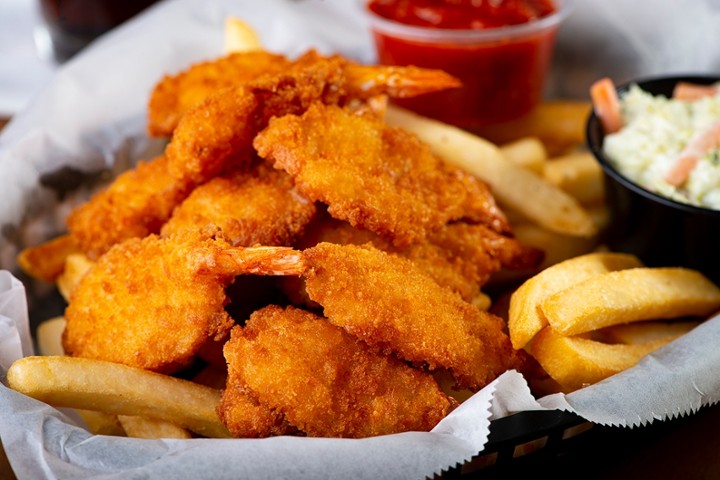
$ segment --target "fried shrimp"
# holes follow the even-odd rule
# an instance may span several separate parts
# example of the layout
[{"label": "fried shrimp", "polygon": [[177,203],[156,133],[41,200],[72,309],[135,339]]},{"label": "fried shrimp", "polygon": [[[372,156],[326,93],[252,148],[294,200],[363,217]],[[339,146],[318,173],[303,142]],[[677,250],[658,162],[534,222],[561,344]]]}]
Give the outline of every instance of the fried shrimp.
[{"label": "fried shrimp", "polygon": [[161,155],[147,162],[139,162],[135,168],[121,174],[105,189],[95,195],[87,202],[74,209],[67,218],[66,222],[72,242],[91,259],[95,260],[113,245],[126,239],[140,237],[159,232],[161,227],[170,217],[174,208],[191,192],[192,183],[174,177],[168,171],[166,157]]},{"label": "fried shrimp", "polygon": [[443,72],[412,67],[372,67],[360,66],[340,56],[322,57],[313,51],[297,59],[286,71],[222,90],[188,111],[181,119],[166,150],[172,172],[179,178],[188,178],[199,184],[215,176],[230,164],[236,165],[248,162],[252,159],[252,141],[256,134],[266,126],[270,118],[291,113],[300,114],[313,103],[346,104],[371,98],[383,93],[412,95],[459,86],[455,78]]},{"label": "fried shrimp", "polygon": [[350,437],[355,438],[414,430],[428,431],[449,412],[455,403],[440,390],[432,375],[409,366],[393,357],[382,354],[315,314],[292,307],[269,306],[254,313],[243,327],[235,327],[224,351],[229,367],[229,379],[226,396],[221,403],[221,418],[233,417],[222,413],[235,404],[228,396],[245,385],[263,404],[283,414],[286,420],[310,436]]},{"label": "fried shrimp", "polygon": [[[237,381],[235,373],[230,375],[229,381],[225,386],[217,412],[220,419],[233,437],[242,438],[260,438],[278,435],[297,434],[297,429],[290,425],[282,414],[257,401],[254,395],[248,391],[242,382]],[[229,358],[234,358],[230,353]]]},{"label": "fried shrimp", "polygon": [[382,120],[369,115],[358,115],[338,107],[315,103],[301,116],[289,115],[271,120],[269,126],[256,137],[254,143],[259,155],[293,176],[300,191],[310,198],[328,204],[328,211],[333,217],[347,221],[355,227],[372,231],[389,240],[397,247],[405,247],[419,242],[451,221],[463,219],[487,225],[501,233],[510,230],[507,220],[495,203],[487,186],[473,176],[448,165],[432,153],[429,147],[408,131],[386,125]]},{"label": "fried shrimp", "polygon": [[389,351],[410,362],[427,365],[428,369],[446,368],[452,373],[458,388],[478,390],[507,370],[518,367],[518,358],[504,329],[505,325],[502,319],[462,300],[459,295],[439,285],[421,272],[417,266],[407,259],[383,252],[371,246],[343,246],[327,243],[323,243],[302,252],[306,270],[304,274],[308,296],[323,307],[324,314],[330,321],[373,346]]},{"label": "fried shrimp", "polygon": [[189,110],[219,90],[252,81],[263,75],[279,73],[288,68],[291,62],[283,56],[259,50],[247,52],[234,53],[209,61],[197,63],[186,70],[174,75],[166,75],[155,85],[148,104],[148,132],[150,136],[171,136],[181,117]]},{"label": "fried shrimp", "polygon": [[[454,78],[442,72],[405,67],[368,67],[355,64],[339,56],[322,57],[313,51],[286,65],[283,61],[268,54],[246,54],[211,65],[206,65],[160,87],[159,91],[179,89],[177,93],[155,93],[158,97],[153,102],[158,104],[176,102],[165,97],[184,97],[183,91],[187,87],[186,95],[201,102],[187,100],[188,112],[183,114],[164,155],[147,162],[140,162],[137,167],[120,175],[110,186],[69,214],[67,225],[73,242],[91,259],[96,259],[116,243],[129,238],[139,238],[159,232],[174,210],[194,189],[218,176],[249,167],[256,157],[252,145],[255,134],[264,127],[272,116],[304,111],[312,102],[351,103],[368,101],[368,111],[378,107],[371,105],[378,94],[385,92],[408,95],[447,88],[458,83]],[[239,69],[256,56],[262,60],[254,73],[250,72],[223,90],[205,89],[228,63]],[[184,105],[186,100],[176,100]]]},{"label": "fried shrimp", "polygon": [[299,240],[298,247],[303,249],[312,247],[321,242],[326,242],[344,245],[350,244],[359,245],[370,243],[378,249],[405,257],[413,261],[424,273],[432,278],[440,285],[459,293],[464,300],[472,303],[481,295],[480,288],[487,283],[493,274],[503,268],[512,269],[526,269],[536,267],[543,259],[542,251],[521,244],[515,238],[504,236],[483,225],[458,222],[449,224],[428,236],[426,241],[403,248],[398,248],[372,232],[352,227],[349,223],[334,219],[323,213],[309,225],[304,236]]},{"label": "fried shrimp", "polygon": [[302,233],[306,225],[313,219],[317,209],[315,204],[298,192],[289,176],[283,172],[275,170],[262,163],[257,169],[221,175],[194,189],[187,199],[175,209],[172,216],[162,228],[161,235],[170,235],[187,230],[196,230],[201,231],[209,226],[219,227],[228,241],[233,245],[248,246],[256,244],[272,246],[291,245]]},{"label": "fried shrimp", "polygon": [[228,249],[224,251],[224,263],[238,275],[247,273],[304,277],[309,298],[321,306],[328,321],[385,353],[392,353],[404,360],[433,370],[442,368],[451,371],[458,388],[478,390],[507,370],[519,366],[520,360],[512,347],[502,319],[465,301],[456,293],[439,285],[410,260],[378,249],[369,244],[362,246],[321,243],[302,252],[285,247],[257,247]]},{"label": "fried shrimp", "polygon": [[65,314],[67,325],[63,335],[63,347],[69,355],[112,361],[162,373],[173,373],[189,365],[203,346],[210,342],[224,340],[235,323],[224,309],[227,302],[225,289],[238,273],[286,273],[285,263],[297,264],[298,253],[291,251],[279,258],[277,247],[242,250],[233,247],[221,238],[208,238],[195,233],[164,238],[153,235],[140,239],[131,239],[115,245],[95,263],[72,292]]}]

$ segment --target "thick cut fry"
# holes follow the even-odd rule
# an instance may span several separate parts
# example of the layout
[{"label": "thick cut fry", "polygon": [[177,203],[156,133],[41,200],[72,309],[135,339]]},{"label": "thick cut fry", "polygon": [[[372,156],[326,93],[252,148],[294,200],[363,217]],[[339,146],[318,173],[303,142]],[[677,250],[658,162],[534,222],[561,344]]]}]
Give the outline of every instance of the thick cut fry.
[{"label": "thick cut fry", "polygon": [[679,267],[657,268],[644,267],[608,272],[593,276],[581,282],[575,279],[575,284],[559,291],[540,303],[543,314],[551,326],[561,335],[574,335],[613,325],[645,320],[668,319],[690,316],[705,317],[720,308],[720,288],[697,271]]},{"label": "thick cut fry", "polygon": [[113,414],[136,415],[161,419],[184,427],[201,435],[209,437],[229,437],[228,431],[220,421],[215,411],[221,396],[221,391],[184,380],[110,362],[89,359],[58,356],[32,356],[20,359],[13,363],[7,374],[8,385],[14,390],[57,407],[79,408]]},{"label": "thick cut fry", "polygon": [[659,340],[666,339],[673,340],[688,332],[700,324],[700,321],[646,321],[645,322],[617,325],[609,327],[593,332],[592,339],[607,343],[612,343],[635,344],[653,342]]},{"label": "thick cut fry", "polygon": [[71,237],[68,235],[61,235],[37,246],[27,248],[21,251],[17,258],[18,266],[31,277],[49,282],[54,282],[63,271],[66,257],[71,254],[78,251],[78,248]]},{"label": "thick cut fry", "polygon": [[597,230],[588,213],[574,198],[538,175],[505,159],[497,146],[483,139],[458,128],[389,105],[385,119],[389,124],[409,130],[431,146],[432,150],[447,162],[465,170],[489,184],[495,197],[501,205],[510,207],[520,212],[529,219],[550,230],[575,236],[593,236]]},{"label": "thick cut fry", "polygon": [[126,415],[118,415],[117,418],[128,437],[153,439],[170,438],[176,438],[180,439],[191,438],[191,433],[187,430],[172,423],[166,421],[136,416]]},{"label": "thick cut fry", "polygon": [[516,164],[541,175],[548,157],[547,152],[542,142],[536,137],[524,137],[517,140],[501,145],[500,150],[506,160]]},{"label": "thick cut fry", "polygon": [[599,202],[604,199],[604,179],[602,169],[591,153],[583,151],[552,159],[544,164],[543,174],[546,179],[566,192],[583,204],[589,204]]},{"label": "thick cut fry", "polygon": [[653,342],[636,344],[607,344],[580,337],[568,337],[560,335],[549,326],[542,329],[535,337],[529,345],[529,351],[541,365],[546,372],[561,386],[563,392],[567,393],[598,382],[608,377],[633,366],[644,356],[669,342],[669,338]]},{"label": "thick cut fry", "polygon": [[259,37],[256,32],[251,26],[241,19],[236,17],[228,17],[225,22],[224,29],[224,49],[227,54],[231,53],[253,51],[262,49],[262,45]]},{"label": "thick cut fry", "polygon": [[631,255],[618,253],[590,253],[566,260],[547,268],[525,282],[512,296],[510,302],[508,324],[511,341],[516,349],[521,349],[542,329],[547,325],[547,320],[540,310],[539,305],[547,298],[583,280],[605,272],[643,266],[637,257]]}]

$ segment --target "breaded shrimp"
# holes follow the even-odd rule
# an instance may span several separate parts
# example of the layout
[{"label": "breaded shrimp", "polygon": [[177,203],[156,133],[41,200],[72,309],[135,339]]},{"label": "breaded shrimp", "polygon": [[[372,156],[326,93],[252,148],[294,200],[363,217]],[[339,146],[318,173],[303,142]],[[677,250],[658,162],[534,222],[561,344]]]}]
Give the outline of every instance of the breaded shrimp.
[{"label": "breaded shrimp", "polygon": [[412,134],[402,129],[386,125],[382,120],[369,115],[357,115],[337,106],[314,103],[303,115],[288,115],[271,120],[267,128],[258,134],[253,142],[259,155],[294,177],[299,190],[310,198],[328,204],[328,211],[333,217],[347,221],[356,227],[373,231],[398,247],[405,247],[422,241],[452,220],[467,219],[476,223],[483,223],[500,232],[508,232],[509,226],[486,185],[466,172],[450,166],[432,153],[429,147]]},{"label": "breaded shrimp", "polygon": [[518,358],[505,331],[505,325],[502,319],[462,300],[459,295],[439,285],[420,271],[410,260],[384,252],[369,246],[343,246],[327,243],[322,243],[303,252],[306,287],[309,297],[323,307],[324,315],[334,324],[371,345],[389,351],[410,362],[427,365],[429,369],[445,368],[451,372],[458,387],[478,391],[506,370],[518,367]]},{"label": "breaded shrimp", "polygon": [[349,223],[321,215],[318,219],[309,225],[305,235],[299,241],[297,247],[301,249],[309,248],[321,242],[328,242],[343,245],[349,244],[360,245],[370,243],[378,249],[403,256],[413,261],[424,273],[432,278],[439,284],[459,293],[463,299],[471,303],[477,300],[482,286],[486,284],[494,273],[503,268],[512,269],[526,269],[536,267],[542,259],[542,252],[534,248],[523,245],[514,238],[502,235],[482,225],[459,222],[449,224],[429,235],[426,241],[403,248],[397,248],[372,232],[352,227]]},{"label": "breaded shrimp", "polygon": [[[243,327],[235,327],[224,349],[229,368],[229,380],[221,410],[230,408],[235,404],[229,396],[237,388],[247,387],[262,403],[283,414],[286,420],[310,436],[347,437],[356,438],[414,430],[428,431],[449,412],[454,404],[440,389],[431,375],[411,367],[393,357],[384,355],[313,313],[291,307],[268,306],[254,313]],[[225,419],[233,416],[220,414]]]},{"label": "breaded shrimp", "polygon": [[248,246],[256,244],[265,245],[290,246],[313,218],[317,209],[315,203],[307,199],[295,189],[291,178],[283,172],[274,170],[262,162],[257,169],[246,172],[237,172],[219,176],[196,188],[174,211],[171,217],[161,230],[161,235],[169,235],[186,230],[202,230],[209,226],[216,226],[221,229],[225,238],[233,245]]},{"label": "breaded shrimp", "polygon": [[287,69],[291,62],[284,56],[263,51],[249,51],[251,52],[233,53],[216,59],[195,64],[186,70],[174,75],[166,75],[155,85],[148,104],[148,132],[150,136],[171,136],[183,114],[219,90],[254,80],[265,74],[275,74]]},{"label": "breaded shrimp", "polygon": [[238,273],[252,273],[273,274],[274,269],[284,272],[284,262],[297,263],[297,252],[288,251],[285,258],[278,257],[278,247],[268,249],[258,248],[247,250],[235,248],[222,239],[193,234],[161,238],[155,235],[127,240],[114,246],[95,263],[73,290],[65,314],[67,325],[63,335],[63,346],[68,355],[106,360],[163,373],[173,373],[191,364],[198,352],[209,342],[224,340],[235,323],[224,309],[227,302],[225,289]]},{"label": "breaded shrimp", "polygon": [[[368,67],[356,65],[339,56],[324,58],[311,51],[293,62],[291,67],[277,75],[267,75],[217,92],[190,109],[183,119],[164,155],[149,162],[141,162],[136,168],[121,175],[105,190],[72,212],[66,223],[73,241],[90,259],[96,259],[117,242],[158,232],[176,207],[193,189],[218,175],[249,166],[255,158],[252,141],[256,133],[266,125],[271,116],[291,112],[302,112],[313,101],[320,100],[335,103],[350,103],[367,100],[376,100],[377,95],[386,91],[399,95],[446,88],[457,83],[454,78],[441,72],[405,67]],[[202,71],[198,71],[197,81],[202,84]]]},{"label": "breaded shrimp", "polygon": [[247,262],[248,273],[303,276],[310,299],[322,306],[325,317],[333,324],[341,327],[350,334],[387,353],[392,353],[404,360],[431,369],[445,369],[450,370],[459,389],[479,390],[506,370],[520,367],[521,360],[513,349],[501,318],[465,301],[456,293],[439,285],[424,273],[411,260],[379,250],[369,244],[362,246],[321,243],[301,252],[282,247],[265,247],[257,255],[251,252],[257,248],[238,248],[236,256],[236,274],[244,273],[243,258],[258,258],[258,263]]},{"label": "breaded shrimp", "polygon": [[258,402],[253,393],[249,391],[243,383],[237,380],[237,375],[231,373],[222,395],[220,403],[217,408],[218,416],[233,437],[240,438],[260,438],[279,435],[297,434],[297,429],[289,424],[282,413],[272,409],[266,405]]},{"label": "breaded shrimp", "polygon": [[121,174],[106,188],[92,197],[89,201],[73,209],[66,221],[73,243],[91,259],[95,260],[104,253],[113,245],[123,240],[159,232],[161,227],[170,217],[173,210],[192,190],[192,183],[175,177],[168,172],[166,156],[162,155],[146,162],[140,161],[135,168]]},{"label": "breaded shrimp", "polygon": [[280,74],[262,77],[256,80],[222,90],[188,111],[181,119],[166,150],[172,172],[179,178],[190,178],[196,183],[207,181],[231,165],[239,165],[250,161],[252,157],[252,140],[258,132],[264,128],[271,117],[292,113],[300,114],[313,103],[347,104],[358,100],[369,99],[384,93],[392,95],[414,95],[459,86],[457,79],[441,71],[420,69],[415,67],[370,67],[358,65],[340,56],[322,57],[313,51],[294,61],[290,68]]}]

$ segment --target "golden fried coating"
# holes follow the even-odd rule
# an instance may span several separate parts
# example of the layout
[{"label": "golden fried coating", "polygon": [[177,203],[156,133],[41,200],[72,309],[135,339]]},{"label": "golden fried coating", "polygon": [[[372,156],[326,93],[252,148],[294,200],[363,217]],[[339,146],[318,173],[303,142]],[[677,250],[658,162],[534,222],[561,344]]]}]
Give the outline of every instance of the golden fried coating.
[{"label": "golden fried coating", "polygon": [[60,235],[50,240],[38,245],[25,248],[21,250],[16,259],[19,267],[27,274],[34,278],[49,282],[56,282],[63,272],[65,268],[66,259],[71,255],[78,253],[78,248],[71,236],[67,235]]},{"label": "golden fried coating", "polygon": [[[224,350],[229,367],[228,391],[236,385],[246,386],[262,403],[284,414],[287,421],[310,436],[350,437],[355,438],[414,430],[428,431],[449,412],[453,403],[439,388],[433,377],[427,373],[410,367],[395,358],[381,354],[315,314],[292,307],[269,306],[254,313],[243,328],[235,327]],[[233,404],[224,400],[226,406]]]},{"label": "golden fried coating", "polygon": [[172,216],[162,228],[161,235],[170,235],[186,230],[202,230],[208,226],[216,226],[221,229],[225,238],[233,245],[250,246],[255,244],[266,245],[291,245],[316,214],[316,205],[295,190],[290,176],[262,164],[257,170],[248,172],[237,172],[217,177],[194,189],[187,199],[176,208]]},{"label": "golden fried coating", "polygon": [[63,345],[68,355],[108,360],[163,373],[171,373],[189,365],[200,348],[210,340],[219,340],[228,334],[234,323],[223,308],[226,301],[224,287],[231,282],[233,277],[224,272],[211,271],[208,264],[219,248],[213,239],[202,242],[169,242],[152,235],[141,239],[133,239],[117,244],[101,257],[72,293],[66,312],[67,326],[63,336]]},{"label": "golden fried coating", "polygon": [[192,186],[189,182],[178,179],[169,173],[166,157],[161,155],[148,162],[139,162],[135,168],[121,174],[107,188],[93,196],[90,200],[74,209],[69,215],[66,222],[72,240],[90,259],[95,260],[113,245],[123,240],[159,232],[162,225],[167,221],[175,207],[190,193]]},{"label": "golden fried coating", "polygon": [[427,275],[434,279],[438,284],[457,292],[467,301],[472,302],[480,295],[480,288],[487,283],[492,274],[503,268],[515,269],[535,268],[542,259],[542,251],[523,245],[515,239],[500,234],[483,225],[460,222],[449,224],[430,234],[426,241],[403,248],[397,248],[372,232],[353,227],[348,223],[322,215],[310,225],[298,244],[298,248],[305,249],[322,242],[361,245],[368,243],[381,250],[409,258]]},{"label": "golden fried coating", "polygon": [[163,238],[154,235],[127,240],[114,246],[96,262],[72,292],[65,314],[67,325],[63,335],[63,346],[68,355],[106,360],[164,373],[173,373],[190,364],[203,346],[210,342],[223,340],[235,323],[224,309],[227,302],[225,289],[239,272],[272,274],[283,266],[274,266],[268,256],[274,256],[280,247],[269,249],[258,248],[246,251],[231,246],[221,238],[208,238],[199,234],[187,234]]},{"label": "golden fried coating", "polygon": [[234,53],[209,61],[198,63],[186,70],[174,75],[166,75],[155,85],[148,104],[148,132],[150,136],[171,136],[183,114],[219,90],[254,80],[265,74],[280,73],[291,64],[284,56],[263,51],[249,51],[251,52]]},{"label": "golden fried coating", "polygon": [[505,325],[502,319],[462,300],[458,294],[440,286],[425,274],[410,260],[381,251],[371,246],[340,245],[322,243],[304,251],[306,289],[311,299],[321,305],[328,320],[371,345],[393,352],[408,361],[427,365],[429,369],[445,368],[451,371],[459,388],[478,390],[507,370],[517,367],[518,358],[504,330]]},{"label": "golden fried coating", "polygon": [[411,95],[458,86],[457,79],[441,71],[405,67],[359,66],[340,56],[323,57],[312,51],[295,60],[288,69],[279,74],[262,76],[256,80],[219,91],[183,115],[166,150],[173,173],[180,178],[189,178],[198,184],[208,180],[227,168],[249,162],[252,157],[252,140],[273,116],[304,112],[314,101],[332,104],[346,104],[369,99],[383,93]]},{"label": "golden fried coating", "polygon": [[224,391],[217,409],[218,416],[233,437],[240,438],[260,438],[279,435],[297,434],[297,429],[288,424],[284,416],[279,412],[272,410],[267,406],[258,402],[241,381],[236,378],[237,375],[231,375]]},{"label": "golden fried coating", "polygon": [[448,165],[432,153],[429,147],[412,134],[402,129],[388,126],[381,120],[369,115],[357,115],[338,107],[315,103],[301,116],[289,115],[271,120],[267,127],[253,141],[259,155],[293,176],[300,191],[310,198],[328,204],[328,211],[333,217],[347,221],[355,227],[370,230],[391,241],[395,246],[404,247],[423,241],[430,233],[438,230],[450,221],[466,218],[475,222],[481,222],[501,232],[509,230],[506,218],[496,205],[490,191],[481,181],[462,171]]}]

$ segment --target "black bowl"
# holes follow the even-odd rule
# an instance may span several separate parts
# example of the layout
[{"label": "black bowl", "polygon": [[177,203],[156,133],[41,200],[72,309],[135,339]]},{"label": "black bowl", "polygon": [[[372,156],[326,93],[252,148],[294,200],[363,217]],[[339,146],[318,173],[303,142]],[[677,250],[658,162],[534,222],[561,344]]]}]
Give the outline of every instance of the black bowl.
[{"label": "black bowl", "polygon": [[[610,223],[605,235],[606,244],[611,250],[636,254],[647,266],[682,266],[698,270],[720,285],[720,211],[693,206],[672,200],[644,189],[618,172],[607,160],[602,150],[604,135],[598,118],[592,113],[588,119],[586,127],[587,144],[604,171],[606,199],[610,214]],[[681,80],[701,84],[710,84],[720,81],[720,76],[680,76],[642,79],[629,82],[618,87],[618,92],[621,96],[633,83],[652,94],[671,97],[674,86]]]}]

